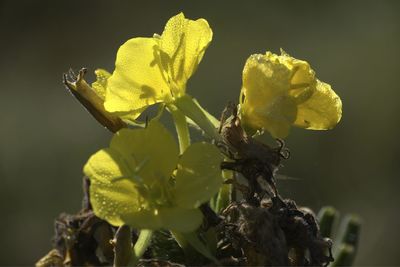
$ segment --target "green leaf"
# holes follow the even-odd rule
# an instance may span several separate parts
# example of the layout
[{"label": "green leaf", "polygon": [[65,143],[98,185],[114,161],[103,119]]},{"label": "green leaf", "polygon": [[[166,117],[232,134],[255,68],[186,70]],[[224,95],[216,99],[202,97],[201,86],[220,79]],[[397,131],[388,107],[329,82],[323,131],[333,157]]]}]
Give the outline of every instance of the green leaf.
[{"label": "green leaf", "polygon": [[188,233],[180,233],[184,240],[185,240],[197,251],[207,258],[211,260],[215,263],[219,265],[218,261],[215,257],[211,252],[209,248],[200,240],[196,232],[190,232]]},{"label": "green leaf", "polygon": [[182,113],[190,119],[188,122],[190,123],[192,121],[196,125],[208,135],[208,137],[212,138],[216,140],[220,140],[220,136],[218,133],[217,129],[219,125],[218,121],[202,108],[197,101],[190,96],[186,94],[176,99],[173,103]]},{"label": "green leaf", "polygon": [[[220,121],[217,119],[205,109],[203,108],[197,100],[198,99],[193,98],[192,100],[197,107],[202,111],[207,118],[212,124],[215,128],[219,128],[220,124]],[[192,120],[190,120],[193,124],[197,126]]]}]

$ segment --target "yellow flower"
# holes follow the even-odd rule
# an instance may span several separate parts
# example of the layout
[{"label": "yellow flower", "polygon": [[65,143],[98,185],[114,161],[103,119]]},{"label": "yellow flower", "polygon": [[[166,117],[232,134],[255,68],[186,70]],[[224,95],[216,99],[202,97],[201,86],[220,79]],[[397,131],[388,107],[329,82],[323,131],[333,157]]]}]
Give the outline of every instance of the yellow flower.
[{"label": "yellow flower", "polygon": [[188,147],[180,157],[178,149],[173,137],[159,122],[152,121],[146,129],[123,129],[114,135],[109,148],[103,149],[94,154],[88,161],[84,168],[84,173],[91,179],[90,196],[94,212],[99,217],[106,220],[112,225],[119,226],[126,224],[139,229],[158,229],[163,228],[180,232],[190,232],[196,229],[202,222],[202,214],[197,208],[217,193],[222,183],[220,166],[221,156],[217,148],[209,143],[197,143]]},{"label": "yellow flower", "polygon": [[243,70],[243,82],[240,99],[240,113],[243,123],[249,127],[255,129],[264,129],[269,131],[273,137],[279,138],[283,138],[287,136],[292,125],[307,129],[318,130],[324,130],[333,128],[341,119],[342,111],[342,104],[340,99],[332,89],[330,85],[320,81],[315,77],[315,73],[306,61],[296,59],[281,51],[281,56],[268,52],[264,55],[260,54],[251,55],[248,59]]},{"label": "yellow flower", "polygon": [[105,100],[106,90],[108,82],[109,77],[110,79],[111,74],[107,71],[103,69],[96,69],[95,72],[96,77],[96,81],[93,83],[91,85],[93,89],[96,93],[103,101]]},{"label": "yellow flower", "polygon": [[205,19],[199,19],[195,21],[184,18],[183,12],[169,19],[161,36],[156,34],[151,38],[134,38],[129,40],[119,48],[117,55],[115,70],[108,81],[105,103],[105,107],[107,111],[119,114],[129,114],[134,118],[138,117],[144,109],[150,105],[161,102],[169,103],[185,94],[186,86],[187,81],[195,71],[204,54],[205,51],[212,39],[212,31]]}]

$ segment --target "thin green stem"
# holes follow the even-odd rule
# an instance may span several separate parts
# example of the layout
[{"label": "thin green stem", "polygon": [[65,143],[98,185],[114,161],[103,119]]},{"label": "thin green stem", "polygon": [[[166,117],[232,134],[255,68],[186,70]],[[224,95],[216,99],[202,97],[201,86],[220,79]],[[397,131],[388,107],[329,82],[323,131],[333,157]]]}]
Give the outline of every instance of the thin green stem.
[{"label": "thin green stem", "polygon": [[[231,184],[223,184],[219,191],[216,204],[216,212],[219,213],[227,207],[231,201],[231,194],[232,190],[234,190]],[[225,170],[222,172],[222,176],[224,180],[225,181],[229,179],[232,179],[233,175],[233,173],[234,172]]]},{"label": "thin green stem", "polygon": [[113,266],[115,267],[126,266],[130,261],[132,257],[131,230],[129,226],[128,225],[124,225],[119,227],[116,233],[113,242],[114,240],[114,261]]},{"label": "thin green stem", "polygon": [[220,140],[220,136],[217,130],[218,125],[217,125],[217,120],[214,118],[200,106],[198,102],[189,95],[185,95],[176,99],[174,102],[175,106],[186,116],[199,126],[209,137],[218,141]]},{"label": "thin green stem", "polygon": [[171,114],[173,118],[177,133],[179,144],[180,149],[180,153],[182,154],[190,144],[190,135],[186,119],[186,116],[175,106],[171,104],[169,105],[168,106],[168,110]]},{"label": "thin green stem", "polygon": [[151,239],[154,231],[145,229],[141,230],[138,239],[135,244],[133,248],[132,254],[128,265],[131,266],[136,266],[139,260],[142,256],[148,247],[151,243]]},{"label": "thin green stem", "polygon": [[[175,106],[184,114],[194,122],[201,129],[211,138],[218,142],[221,141],[221,137],[217,130],[220,122],[216,119],[203,108],[201,106],[195,99],[187,94],[179,98],[174,101]],[[226,207],[229,203],[232,190],[232,185],[223,185],[219,191],[215,205],[212,205],[216,210],[218,212]],[[222,175],[230,175],[227,171]]]}]

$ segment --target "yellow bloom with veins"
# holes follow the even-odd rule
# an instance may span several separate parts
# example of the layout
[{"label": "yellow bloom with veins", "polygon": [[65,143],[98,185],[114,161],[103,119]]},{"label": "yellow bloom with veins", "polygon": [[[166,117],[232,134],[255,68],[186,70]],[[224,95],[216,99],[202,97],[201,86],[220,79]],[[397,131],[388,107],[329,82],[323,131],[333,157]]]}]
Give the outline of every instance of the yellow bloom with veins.
[{"label": "yellow bloom with veins", "polygon": [[129,40],[119,48],[116,60],[116,66],[114,72],[108,80],[104,106],[107,111],[116,113],[120,115],[129,115],[135,118],[139,116],[144,109],[150,105],[161,102],[170,103],[181,96],[185,94],[186,86],[187,81],[195,71],[203,56],[205,51],[212,39],[212,31],[205,19],[192,20],[186,19],[182,12],[172,18],[168,21],[162,34],[160,35],[155,34],[152,38],[134,38]]},{"label": "yellow bloom with veins", "polygon": [[267,51],[265,55],[259,54],[251,55],[246,62],[243,72],[243,82],[240,99],[240,113],[243,123],[247,126],[256,130],[263,129],[269,131],[274,138],[286,138],[292,125],[306,129],[319,130],[331,129],[340,121],[342,113],[342,104],[340,99],[332,89],[330,85],[320,81],[315,77],[315,73],[306,61],[295,59],[282,51],[280,56]]},{"label": "yellow bloom with veins", "polygon": [[90,198],[94,213],[114,226],[120,226],[125,224],[138,229],[167,229],[180,232],[190,232],[196,230],[202,222],[202,214],[198,208],[202,203],[206,202],[217,193],[222,184],[220,164],[222,160],[219,150],[213,145],[208,143],[196,143],[189,146],[181,156],[172,134],[157,121],[151,121],[147,128],[141,129],[122,129],[115,134],[108,148],[103,149],[91,156],[84,168],[84,174],[90,178]]}]

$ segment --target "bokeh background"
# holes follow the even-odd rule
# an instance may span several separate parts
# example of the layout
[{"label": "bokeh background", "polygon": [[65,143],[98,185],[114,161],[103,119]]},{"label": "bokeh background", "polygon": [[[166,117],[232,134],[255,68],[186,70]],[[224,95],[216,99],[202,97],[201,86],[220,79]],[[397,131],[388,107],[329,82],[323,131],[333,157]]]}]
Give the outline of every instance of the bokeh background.
[{"label": "bokeh background", "polygon": [[278,52],[281,47],[295,57],[309,61],[320,79],[331,84],[343,100],[343,120],[333,131],[317,132],[294,129],[286,141],[293,154],[280,173],[297,179],[278,181],[284,195],[316,210],[327,204],[334,205],[342,214],[357,213],[363,218],[363,228],[356,265],[400,265],[398,246],[400,238],[399,221],[400,185],[399,174],[400,124],[400,84],[398,80],[400,76],[400,1],[115,1],[1,1],[0,3],[0,260],[0,265],[31,265],[50,249],[54,218],[61,212],[73,213],[80,209],[82,167],[92,153],[107,145],[111,136],[67,93],[61,82],[62,73],[72,67],[76,70],[85,65],[91,73],[98,66],[113,71],[116,51],[123,42],[132,37],[161,33],[167,19],[183,10],[188,18],[207,18],[214,32],[214,38],[198,70],[188,85],[188,91],[217,116],[229,100],[237,101],[241,84],[241,73],[245,61],[251,53]]}]

